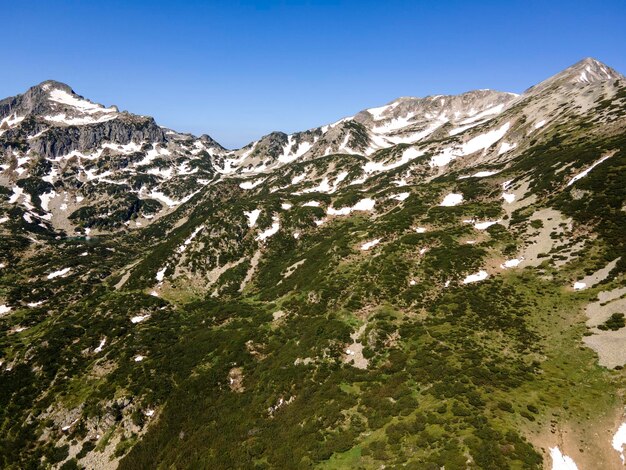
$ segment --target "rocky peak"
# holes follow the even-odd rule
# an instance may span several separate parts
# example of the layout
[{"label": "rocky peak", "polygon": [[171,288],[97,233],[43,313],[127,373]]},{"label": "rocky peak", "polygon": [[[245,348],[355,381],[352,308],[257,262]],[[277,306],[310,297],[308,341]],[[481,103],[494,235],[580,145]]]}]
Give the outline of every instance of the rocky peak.
[{"label": "rocky peak", "polygon": [[52,125],[77,125],[108,121],[118,116],[118,110],[115,106],[107,108],[102,105],[92,102],[74,92],[71,87],[63,83],[51,80],[47,80],[29,89],[23,94],[7,98],[0,102],[0,119],[12,116],[16,118],[34,115],[43,119]]},{"label": "rocky peak", "polygon": [[578,83],[591,83],[599,81],[604,81],[624,78],[621,74],[610,67],[595,59],[589,57],[578,62],[565,70],[559,75],[570,76]]},{"label": "rocky peak", "polygon": [[525,91],[524,95],[536,94],[544,90],[562,87],[569,89],[575,88],[607,82],[614,80],[623,80],[624,76],[612,68],[593,58],[585,58],[562,71],[543,81]]}]

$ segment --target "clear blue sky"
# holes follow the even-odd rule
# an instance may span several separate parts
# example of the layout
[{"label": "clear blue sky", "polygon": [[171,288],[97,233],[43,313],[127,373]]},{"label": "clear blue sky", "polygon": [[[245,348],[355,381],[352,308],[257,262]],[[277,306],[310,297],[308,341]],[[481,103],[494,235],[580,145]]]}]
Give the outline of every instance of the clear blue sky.
[{"label": "clear blue sky", "polygon": [[117,1],[60,1],[0,0],[3,34],[0,97],[14,95],[48,78],[66,82],[78,93],[107,105],[114,104],[132,112],[154,116],[159,124],[196,134],[207,133],[227,147],[236,148],[273,130],[292,131],[308,129],[403,96],[458,93],[479,87],[518,92],[589,55],[626,73],[626,1],[529,0],[525,1],[251,1]]}]

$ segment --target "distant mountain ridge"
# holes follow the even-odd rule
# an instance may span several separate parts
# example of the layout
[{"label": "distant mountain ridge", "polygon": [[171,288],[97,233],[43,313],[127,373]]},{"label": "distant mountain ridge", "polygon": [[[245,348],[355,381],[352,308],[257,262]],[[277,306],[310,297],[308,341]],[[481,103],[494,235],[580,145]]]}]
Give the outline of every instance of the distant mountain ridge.
[{"label": "distant mountain ridge", "polygon": [[[235,151],[228,151],[207,135],[197,137],[162,128],[152,118],[119,111],[116,107],[105,108],[78,95],[67,85],[50,80],[34,86],[23,94],[0,101],[0,151],[4,156],[0,183],[10,185],[38,175],[38,189],[53,206],[68,207],[66,211],[54,211],[54,217],[42,207],[40,212],[33,212],[42,225],[73,231],[77,225],[100,229],[128,224],[130,217],[137,218],[143,226],[177,206],[215,178],[248,177],[270,173],[283,166],[336,154],[361,155],[368,159],[358,180],[394,168],[422,155],[431,154],[431,167],[440,169],[460,157],[485,149],[476,162],[499,161],[515,147],[523,148],[523,139],[518,129],[524,106],[539,106],[534,102],[545,101],[540,107],[546,122],[560,118],[568,120],[575,107],[588,106],[590,101],[580,93],[585,88],[596,90],[612,86],[613,82],[623,83],[624,77],[606,65],[589,58],[581,61],[520,95],[489,90],[472,91],[455,96],[403,97],[377,108],[370,108],[330,124],[294,134],[274,132]],[[116,215],[110,218],[110,211],[98,198],[100,183],[116,186]],[[505,141],[504,134],[514,137],[498,149],[485,150],[497,141]],[[472,139],[477,130],[486,133],[486,140]],[[56,189],[85,194],[73,197]],[[400,156],[398,150],[411,145],[411,150]],[[22,195],[15,199],[31,205]]]}]

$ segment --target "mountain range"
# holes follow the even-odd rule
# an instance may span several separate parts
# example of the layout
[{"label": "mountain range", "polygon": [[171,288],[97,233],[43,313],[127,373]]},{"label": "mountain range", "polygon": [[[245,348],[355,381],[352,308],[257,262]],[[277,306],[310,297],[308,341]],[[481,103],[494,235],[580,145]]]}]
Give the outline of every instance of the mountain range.
[{"label": "mountain range", "polygon": [[626,420],[623,416],[626,354],[626,77],[589,57],[519,94],[480,89],[453,96],[405,97],[316,128],[291,134],[275,131],[237,150],[226,149],[208,135],[194,136],[159,126],[154,119],[95,103],[50,79],[0,103],[0,463],[3,468],[413,468],[420,469],[623,468]]}]

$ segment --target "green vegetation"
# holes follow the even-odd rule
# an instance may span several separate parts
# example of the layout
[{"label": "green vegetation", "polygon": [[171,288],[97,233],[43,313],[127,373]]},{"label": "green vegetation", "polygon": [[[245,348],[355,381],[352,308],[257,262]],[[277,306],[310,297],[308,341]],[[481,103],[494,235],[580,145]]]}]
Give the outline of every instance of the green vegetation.
[{"label": "green vegetation", "polygon": [[[623,286],[626,269],[626,191],[624,181],[626,138],[586,135],[583,121],[556,127],[509,163],[483,166],[501,172],[489,178],[458,178],[468,169],[454,162],[449,173],[436,176],[425,155],[390,171],[330,193],[312,192],[323,176],[361,178],[365,156],[329,155],[313,160],[300,160],[273,172],[259,187],[244,191],[236,178],[204,185],[189,201],[141,230],[124,229],[92,238],[72,238],[25,220],[22,208],[13,207],[0,239],[0,255],[7,266],[0,271],[0,296],[13,310],[0,321],[0,467],[10,469],[51,467],[82,468],[88,457],[110,455],[119,461],[119,468],[365,469],[386,468],[431,469],[543,469],[546,443],[540,437],[570,426],[581,448],[593,448],[596,429],[623,408],[624,371],[599,368],[596,354],[581,343],[586,331],[584,309],[601,291]],[[116,184],[102,182],[81,189],[109,196],[75,211],[69,217],[83,228],[119,228],[138,217],[158,213],[160,202],[140,198]],[[579,246],[560,231],[549,235],[560,247],[539,254],[541,266],[505,270],[501,262],[517,257],[529,246],[528,234],[544,229],[544,222],[531,216],[545,206],[559,211],[574,222],[558,227],[586,241]],[[502,204],[502,180],[526,177],[530,185],[528,204],[508,214]],[[592,273],[619,257],[620,261],[604,280],[586,290],[572,291],[571,281]],[[326,208],[351,206],[367,196],[376,200],[375,211],[330,218]],[[277,132],[264,139],[255,153],[277,159],[288,136]],[[351,132],[349,145],[357,150],[370,144],[364,125],[348,121],[341,130]],[[35,177],[19,182],[37,206],[42,189],[51,189]],[[613,155],[570,189],[568,181],[609,150]],[[402,201],[389,197],[400,192],[394,183],[412,172],[425,176],[404,187],[409,196]],[[129,163],[107,154],[87,165],[116,169]],[[617,312],[597,328],[614,331],[626,326],[624,314]],[[373,161],[393,161],[408,145],[376,151]],[[464,194],[463,205],[440,207],[441,197],[454,191]],[[154,183],[154,175],[143,174],[129,181],[134,190]],[[190,194],[194,181],[168,188],[171,196]],[[256,237],[279,219],[278,233],[260,242]],[[487,280],[465,284],[464,278],[481,270],[489,271]],[[208,153],[199,153],[189,166],[209,167]],[[244,211],[261,210],[255,226],[249,227]],[[472,221],[499,220],[485,231],[474,228]],[[312,130],[297,137],[296,143],[320,134]],[[376,239],[381,242],[365,251],[362,243]],[[597,112],[613,109],[611,104],[599,102]],[[151,163],[157,169],[167,164],[159,157]],[[301,174],[307,177],[299,186],[291,182]],[[66,267],[66,274],[48,277]],[[314,199],[320,207],[304,206]],[[137,162],[142,153],[127,156]]]},{"label": "green vegetation", "polygon": [[615,331],[620,329],[626,326],[626,322],[623,313],[613,313],[607,321],[597,327],[602,330],[610,330]]}]

